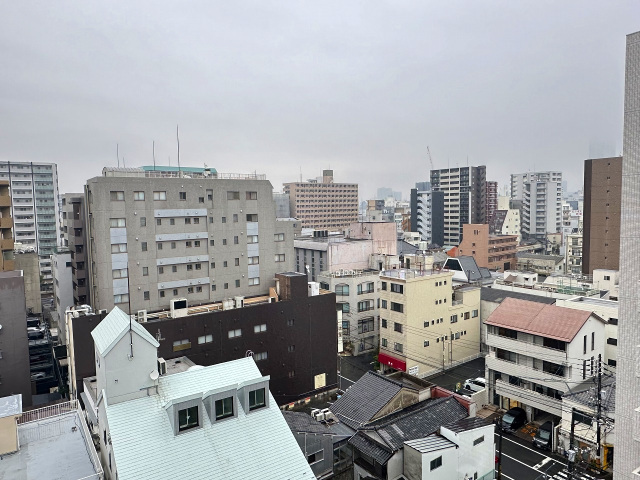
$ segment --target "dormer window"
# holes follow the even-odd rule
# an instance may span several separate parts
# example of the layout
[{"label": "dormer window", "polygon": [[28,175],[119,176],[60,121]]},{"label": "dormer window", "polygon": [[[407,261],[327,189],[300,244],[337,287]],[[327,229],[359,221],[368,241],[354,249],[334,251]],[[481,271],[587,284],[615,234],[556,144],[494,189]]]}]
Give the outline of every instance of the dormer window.
[{"label": "dormer window", "polygon": [[265,399],[265,389],[261,388],[255,390],[249,391],[249,409],[250,411],[261,408],[266,406]]},{"label": "dormer window", "polygon": [[215,401],[215,420],[221,420],[229,417],[234,416],[234,407],[233,396],[223,398]]},{"label": "dormer window", "polygon": [[194,406],[185,409],[179,410],[178,413],[179,426],[178,430],[180,432],[194,428],[199,426],[198,406]]}]

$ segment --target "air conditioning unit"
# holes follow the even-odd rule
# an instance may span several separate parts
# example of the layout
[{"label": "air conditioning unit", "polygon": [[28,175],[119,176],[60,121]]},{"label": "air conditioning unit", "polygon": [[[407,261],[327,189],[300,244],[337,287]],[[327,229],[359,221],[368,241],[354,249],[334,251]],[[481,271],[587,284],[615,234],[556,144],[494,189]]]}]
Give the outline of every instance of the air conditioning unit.
[{"label": "air conditioning unit", "polygon": [[275,297],[269,297],[269,303],[275,303]]},{"label": "air conditioning unit", "polygon": [[244,306],[244,297],[242,296],[236,296],[235,298],[234,296],[235,308],[243,308]]},{"label": "air conditioning unit", "polygon": [[175,298],[170,301],[170,306],[171,318],[175,318],[184,317],[188,315],[188,302],[186,298]]},{"label": "air conditioning unit", "polygon": [[323,421],[325,418],[325,414],[321,411],[317,413],[316,414],[315,419],[318,421]]},{"label": "air conditioning unit", "polygon": [[225,310],[229,310],[234,309],[235,302],[233,301],[235,300],[228,299],[224,299],[222,303],[223,311]]},{"label": "air conditioning unit", "polygon": [[107,309],[101,309],[97,311],[97,314],[105,314],[107,313]]},{"label": "air conditioning unit", "polygon": [[137,321],[140,323],[146,323],[147,321],[147,310],[145,309],[141,310],[140,309],[137,313]]},{"label": "air conditioning unit", "polygon": [[166,362],[164,358],[161,357],[157,359],[158,369],[158,373],[161,375],[166,375],[167,370],[166,366]]},{"label": "air conditioning unit", "polygon": [[311,410],[311,414],[312,418],[316,419],[316,415],[322,410],[315,408]]}]

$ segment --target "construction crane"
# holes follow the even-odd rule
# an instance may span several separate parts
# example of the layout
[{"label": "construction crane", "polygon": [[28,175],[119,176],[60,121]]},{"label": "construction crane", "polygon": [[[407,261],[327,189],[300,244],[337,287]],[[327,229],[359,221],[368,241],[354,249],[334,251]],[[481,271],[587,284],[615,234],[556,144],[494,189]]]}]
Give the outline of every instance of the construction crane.
[{"label": "construction crane", "polygon": [[427,151],[432,170],[435,170],[434,164],[433,163],[430,151],[429,146],[427,146]]}]

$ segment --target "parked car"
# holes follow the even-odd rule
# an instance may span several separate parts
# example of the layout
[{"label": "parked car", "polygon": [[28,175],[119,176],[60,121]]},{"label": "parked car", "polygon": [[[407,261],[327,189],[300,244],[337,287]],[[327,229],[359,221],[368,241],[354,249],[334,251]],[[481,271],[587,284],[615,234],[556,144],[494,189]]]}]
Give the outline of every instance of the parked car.
[{"label": "parked car", "polygon": [[533,439],[533,447],[539,448],[547,450],[551,450],[552,442],[552,435],[553,425],[551,421],[548,421],[541,425],[538,429]]},{"label": "parked car", "polygon": [[474,393],[482,390],[486,388],[486,382],[485,378],[481,377],[471,379],[467,379],[464,383],[463,388],[474,392]]},{"label": "parked car", "polygon": [[31,380],[38,380],[42,379],[46,377],[46,374],[43,372],[35,372],[31,374]]},{"label": "parked car", "polygon": [[502,427],[504,431],[509,433],[514,432],[524,425],[526,423],[527,419],[525,410],[519,407],[515,407],[510,409],[503,415],[502,420]]}]

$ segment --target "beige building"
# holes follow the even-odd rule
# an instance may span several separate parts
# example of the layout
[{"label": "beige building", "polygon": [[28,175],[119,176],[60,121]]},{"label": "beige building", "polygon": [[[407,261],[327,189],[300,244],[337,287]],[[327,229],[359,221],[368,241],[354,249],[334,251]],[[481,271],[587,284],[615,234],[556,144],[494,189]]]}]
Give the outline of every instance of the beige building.
[{"label": "beige building", "polygon": [[9,271],[14,269],[13,254],[14,242],[12,233],[13,221],[11,215],[11,199],[9,187],[9,182],[4,180],[0,180],[0,271]]},{"label": "beige building", "polygon": [[459,255],[468,255],[474,257],[479,267],[484,267],[494,271],[505,271],[514,268],[516,263],[516,253],[518,242],[517,235],[489,235],[489,224],[465,224],[463,227],[463,239],[458,248]]},{"label": "beige building", "polygon": [[333,183],[333,170],[323,170],[322,180],[318,179],[305,182],[284,183],[284,193],[289,195],[291,216],[301,220],[303,228],[309,228],[331,230],[339,230],[358,220],[358,184],[352,183]]},{"label": "beige building", "polygon": [[19,270],[23,271],[25,290],[25,301],[28,314],[42,314],[41,274],[39,258],[37,253],[33,252],[15,253],[15,270]]},{"label": "beige building", "polygon": [[380,294],[380,336],[381,340],[379,358],[381,364],[421,377],[455,366],[480,354],[480,287],[463,286],[454,288],[452,284],[453,271],[418,271],[399,269],[380,272],[381,289]]}]

